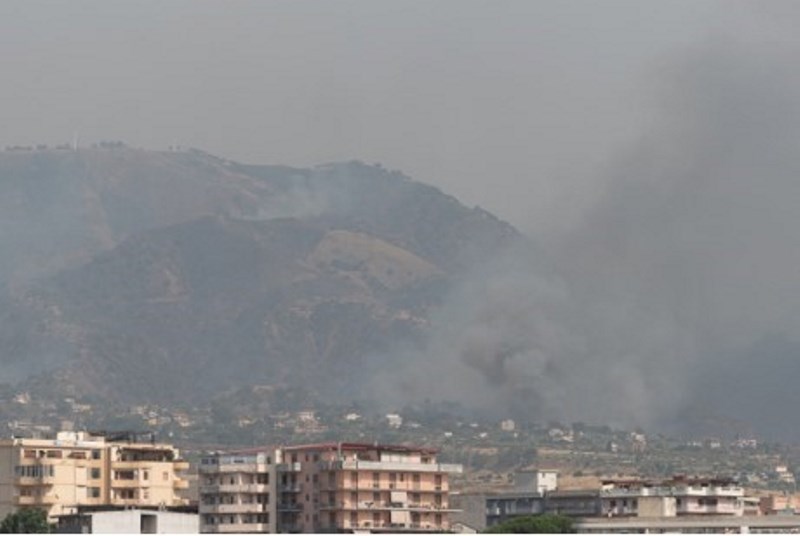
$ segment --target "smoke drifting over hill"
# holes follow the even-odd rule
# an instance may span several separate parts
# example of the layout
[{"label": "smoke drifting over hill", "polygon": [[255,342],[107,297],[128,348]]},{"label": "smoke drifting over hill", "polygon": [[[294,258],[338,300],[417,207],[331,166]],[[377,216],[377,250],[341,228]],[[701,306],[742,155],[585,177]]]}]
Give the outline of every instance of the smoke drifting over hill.
[{"label": "smoke drifting over hill", "polygon": [[[690,424],[691,414],[699,407],[712,414],[737,415],[730,405],[731,370],[736,369],[736,406],[745,405],[761,432],[780,434],[777,417],[767,424],[761,417],[775,411],[775,401],[800,403],[792,384],[800,368],[800,309],[796,297],[800,288],[800,161],[796,158],[800,127],[800,75],[784,67],[793,51],[765,44],[754,46],[726,41],[688,52],[682,59],[666,64],[656,77],[661,112],[658,120],[637,145],[606,172],[608,188],[578,227],[562,235],[541,237],[536,253],[518,247],[464,280],[432,323],[434,334],[418,360],[405,355],[409,371],[401,392],[429,396],[436,392],[482,408],[488,405],[510,413],[514,408],[539,417],[628,425]],[[776,337],[783,342],[762,355],[763,340]]]},{"label": "smoke drifting over hill", "polygon": [[[65,5],[0,5],[8,81],[1,89],[7,140],[18,135],[34,148],[43,128],[51,146],[81,128],[83,138],[106,135],[163,149],[177,140],[241,160],[291,163],[299,167],[242,165],[197,151],[148,151],[118,147],[9,151],[0,157],[0,361],[5,382],[83,360],[68,379],[86,390],[102,384],[108,397],[208,396],[222,382],[281,382],[328,387],[342,397],[366,395],[395,407],[425,398],[451,400],[494,414],[624,425],[689,427],[699,413],[744,417],[769,435],[794,434],[782,424],[800,399],[794,380],[800,373],[800,164],[800,71],[796,69],[798,9],[793,3],[675,2],[642,8],[640,3],[505,2],[488,18],[486,3],[442,1],[388,9],[375,2],[348,2],[349,8],[327,12],[307,3],[256,3],[231,10],[219,3],[177,2],[159,6],[157,25],[146,8],[95,2]],[[525,240],[511,225],[385,167],[351,163],[311,168],[302,166],[353,158],[384,162],[463,199],[489,207],[529,234]],[[641,127],[631,147],[587,178],[582,175]],[[642,92],[630,80],[642,63],[661,53]],[[723,32],[675,56],[670,50],[716,28]],[[651,106],[617,104],[645,92],[653,96]],[[202,382],[186,374],[187,369],[206,373]]]}]

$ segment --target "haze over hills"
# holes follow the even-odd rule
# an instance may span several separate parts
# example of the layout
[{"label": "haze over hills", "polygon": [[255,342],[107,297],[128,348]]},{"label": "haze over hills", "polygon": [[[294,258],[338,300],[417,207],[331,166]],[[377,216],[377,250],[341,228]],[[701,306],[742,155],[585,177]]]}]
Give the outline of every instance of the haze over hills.
[{"label": "haze over hills", "polygon": [[[684,233],[664,234],[662,223],[729,236],[729,227],[706,221],[706,207],[718,207],[723,218],[729,214],[713,188],[692,193],[697,182],[679,183],[698,204],[677,219],[650,184],[622,185],[588,217],[589,224],[554,245],[536,245],[500,219],[396,172],[357,162],[324,165],[312,169],[239,164],[198,151],[155,152],[112,145],[90,149],[0,152],[0,366],[4,382],[35,393],[77,397],[112,406],[151,403],[204,405],[219,395],[258,385],[281,386],[333,400],[371,400],[389,409],[424,400],[454,401],[496,416],[662,427],[701,433],[720,417],[745,419],[760,433],[793,438],[773,406],[789,407],[800,401],[793,384],[799,347],[789,331],[765,332],[758,323],[741,329],[752,316],[722,302],[742,280],[726,261],[711,265],[709,255],[681,255]],[[660,271],[666,263],[678,263],[686,277],[675,279]],[[641,211],[661,215],[657,223],[634,224]],[[730,385],[747,404],[743,410],[730,405]],[[729,176],[719,176],[720,188],[728,188]],[[749,292],[768,303],[768,294]]]},{"label": "haze over hills", "polygon": [[414,182],[399,173],[354,162],[309,169],[239,165],[199,152],[154,152],[115,147],[67,151],[12,152],[0,154],[1,276],[5,289],[0,308],[3,319],[0,346],[5,379],[19,381],[42,372],[66,392],[78,392],[94,398],[131,403],[145,401],[204,401],[226,388],[249,383],[284,383],[308,386],[328,392],[366,379],[380,363],[373,362],[399,342],[419,343],[426,329],[429,312],[440,304],[452,280],[482,255],[490,255],[522,237],[510,226],[480,209],[469,209],[436,189]]}]

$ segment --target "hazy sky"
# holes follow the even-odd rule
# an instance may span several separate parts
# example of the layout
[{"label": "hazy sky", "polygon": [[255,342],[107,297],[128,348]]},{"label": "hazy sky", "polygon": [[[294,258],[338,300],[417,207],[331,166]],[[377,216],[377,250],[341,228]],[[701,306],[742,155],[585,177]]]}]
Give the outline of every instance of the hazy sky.
[{"label": "hazy sky", "polygon": [[0,145],[65,142],[78,130],[84,143],[117,138],[135,146],[158,149],[173,144],[195,147],[237,160],[305,166],[348,159],[382,163],[442,188],[468,204],[479,204],[529,231],[567,226],[600,189],[600,170],[646,132],[658,106],[653,78],[663,65],[691,48],[716,39],[760,40],[793,39],[791,31],[776,32],[791,6],[723,1],[485,2],[451,1],[421,2],[325,1],[245,2],[159,1],[117,2],[96,1],[40,2],[27,0],[0,3],[0,103]]}]

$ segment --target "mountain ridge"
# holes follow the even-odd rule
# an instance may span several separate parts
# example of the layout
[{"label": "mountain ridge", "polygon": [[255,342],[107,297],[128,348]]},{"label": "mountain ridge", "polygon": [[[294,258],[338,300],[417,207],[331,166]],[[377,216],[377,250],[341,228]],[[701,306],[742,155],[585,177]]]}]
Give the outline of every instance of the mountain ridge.
[{"label": "mountain ridge", "polygon": [[0,252],[7,260],[0,273],[7,289],[0,298],[0,314],[9,321],[7,330],[0,330],[0,364],[7,378],[112,403],[206,401],[220,391],[253,383],[279,383],[308,386],[326,392],[352,388],[368,378],[372,368],[390,366],[397,345],[417,345],[425,338],[430,315],[441,303],[454,279],[479,260],[522,238],[512,226],[477,208],[466,208],[454,198],[393,171],[356,162],[326,165],[311,169],[239,164],[198,152],[162,153],[115,147],[56,153],[0,154],[0,194],[18,201],[13,217],[31,219],[27,242],[10,232],[0,235]]}]

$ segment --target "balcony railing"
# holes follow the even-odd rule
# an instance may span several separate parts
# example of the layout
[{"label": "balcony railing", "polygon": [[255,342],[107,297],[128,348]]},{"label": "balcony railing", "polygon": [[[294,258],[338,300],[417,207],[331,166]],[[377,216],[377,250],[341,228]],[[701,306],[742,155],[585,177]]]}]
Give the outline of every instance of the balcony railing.
[{"label": "balcony railing", "polygon": [[278,472],[301,472],[301,462],[295,462],[293,463],[282,463],[277,465],[276,468]]},{"label": "balcony railing", "polygon": [[270,531],[270,527],[268,524],[260,523],[232,523],[228,524],[204,524],[203,532],[230,533],[265,533]]},{"label": "balcony railing", "polygon": [[185,460],[177,460],[173,462],[173,467],[174,471],[185,471],[189,470],[190,466],[189,462]]},{"label": "balcony railing", "polygon": [[244,503],[240,504],[226,504],[200,505],[199,509],[201,513],[236,514],[264,513],[269,511],[269,507],[270,506],[258,503]]},{"label": "balcony railing", "polygon": [[382,511],[408,511],[445,513],[446,512],[457,512],[461,510],[451,508],[446,504],[437,505],[433,504],[379,502],[369,501],[361,501],[357,503],[350,501],[343,502],[323,503],[319,506],[320,510],[346,510],[350,511],[359,510]]},{"label": "balcony railing", "polygon": [[32,477],[23,476],[14,478],[14,483],[19,486],[46,486],[51,485],[55,483],[55,477],[50,476]]},{"label": "balcony railing", "polygon": [[270,491],[270,487],[269,484],[202,484],[199,488],[200,493],[265,493]]},{"label": "balcony railing", "polygon": [[137,488],[147,486],[149,486],[149,481],[141,481],[138,479],[115,479],[111,481],[111,488]]},{"label": "balcony railing", "polygon": [[365,470],[391,472],[417,472],[440,473],[463,473],[463,466],[459,464],[431,463],[398,462],[378,461],[346,460],[340,460],[338,461],[320,462],[320,468],[324,470]]},{"label": "balcony railing", "polygon": [[42,505],[46,505],[55,504],[56,498],[50,495],[42,495],[38,496],[14,496],[14,503],[21,506]]}]

